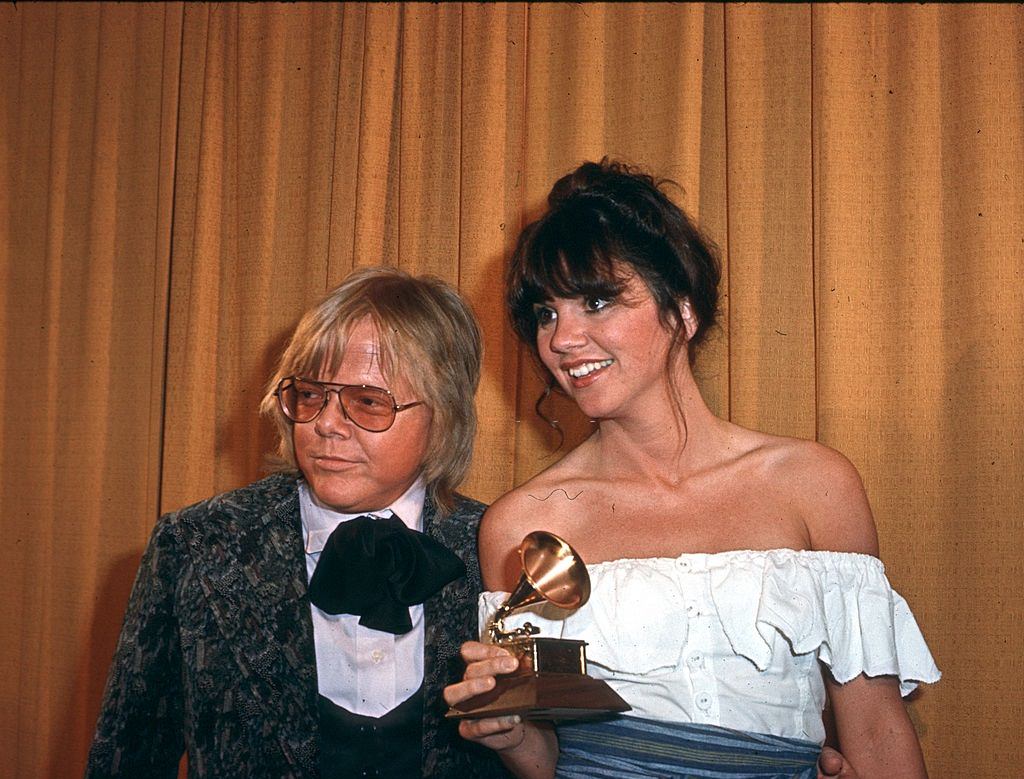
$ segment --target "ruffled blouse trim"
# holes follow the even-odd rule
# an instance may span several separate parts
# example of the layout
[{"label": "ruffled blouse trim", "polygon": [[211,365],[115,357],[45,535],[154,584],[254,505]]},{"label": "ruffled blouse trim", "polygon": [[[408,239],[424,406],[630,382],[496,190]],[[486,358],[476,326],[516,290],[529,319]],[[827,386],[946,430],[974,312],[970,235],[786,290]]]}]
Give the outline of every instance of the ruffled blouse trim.
[{"label": "ruffled blouse trim", "polygon": [[[616,674],[634,676],[674,668],[680,662],[692,619],[711,609],[717,616],[733,651],[764,671],[771,665],[773,639],[780,634],[796,656],[814,652],[841,684],[863,673],[868,676],[891,675],[899,677],[901,694],[907,695],[920,683],[935,683],[941,676],[907,602],[891,588],[880,559],[863,554],[779,549],[682,555],[676,558],[623,559],[589,565],[592,593],[589,603],[571,613],[543,603],[505,619],[508,628],[530,621],[539,626],[543,635],[587,640],[588,660]],[[480,603],[481,626],[504,600],[506,593],[483,593]]]}]

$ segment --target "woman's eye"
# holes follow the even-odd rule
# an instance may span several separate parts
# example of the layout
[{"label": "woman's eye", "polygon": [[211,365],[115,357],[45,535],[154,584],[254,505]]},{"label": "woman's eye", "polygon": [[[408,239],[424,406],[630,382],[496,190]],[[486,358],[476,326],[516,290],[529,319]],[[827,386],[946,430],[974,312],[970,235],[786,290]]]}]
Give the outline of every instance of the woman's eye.
[{"label": "woman's eye", "polygon": [[583,301],[585,309],[589,311],[599,311],[611,304],[611,301],[607,299],[596,297],[586,297]]},{"label": "woman's eye", "polygon": [[555,320],[556,315],[553,309],[545,306],[538,306],[534,308],[537,324],[542,327],[549,324]]}]

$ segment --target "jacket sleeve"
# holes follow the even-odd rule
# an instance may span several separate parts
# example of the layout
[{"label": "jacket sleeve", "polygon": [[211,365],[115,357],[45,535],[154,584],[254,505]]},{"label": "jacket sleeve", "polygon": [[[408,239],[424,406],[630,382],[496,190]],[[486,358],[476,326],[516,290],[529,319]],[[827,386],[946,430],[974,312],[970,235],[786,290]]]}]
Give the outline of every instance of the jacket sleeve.
[{"label": "jacket sleeve", "polygon": [[138,569],[114,657],[111,665],[85,775],[89,777],[176,777],[183,748],[183,704],[181,654],[175,610],[175,592],[185,554],[174,534],[172,514],[160,520],[153,532]]}]

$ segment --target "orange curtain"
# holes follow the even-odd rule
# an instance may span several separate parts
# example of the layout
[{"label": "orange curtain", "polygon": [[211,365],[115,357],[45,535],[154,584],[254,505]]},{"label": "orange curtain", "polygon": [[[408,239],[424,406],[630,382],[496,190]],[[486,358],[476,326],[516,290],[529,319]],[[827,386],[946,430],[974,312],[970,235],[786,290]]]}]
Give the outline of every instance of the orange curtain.
[{"label": "orange curtain", "polygon": [[4,410],[0,438],[0,744],[0,774],[13,777],[81,776],[100,697],[134,573],[158,506],[164,419],[162,407],[166,376],[167,315],[181,27],[181,6],[11,5],[0,8],[0,401]]},{"label": "orange curtain", "polygon": [[[675,179],[677,197],[722,249],[724,271],[722,325],[698,364],[700,384],[715,411],[741,424],[824,442],[846,453],[861,471],[874,508],[888,574],[915,610],[945,677],[909,703],[933,778],[1006,776],[1019,765],[1024,640],[1020,562],[1024,469],[1024,13],[1021,5],[749,4],[34,4],[0,7],[0,593],[0,775],[80,776],[135,567],[157,514],[260,477],[273,434],[255,411],[271,367],[299,314],[356,265],[387,263],[441,276],[460,286],[483,323],[486,347],[476,458],[463,492],[488,501],[555,460],[557,440],[532,412],[540,383],[503,319],[501,269],[521,224],[540,209],[552,181],[582,161],[611,154]],[[569,406],[555,404],[570,445],[591,429]]]}]

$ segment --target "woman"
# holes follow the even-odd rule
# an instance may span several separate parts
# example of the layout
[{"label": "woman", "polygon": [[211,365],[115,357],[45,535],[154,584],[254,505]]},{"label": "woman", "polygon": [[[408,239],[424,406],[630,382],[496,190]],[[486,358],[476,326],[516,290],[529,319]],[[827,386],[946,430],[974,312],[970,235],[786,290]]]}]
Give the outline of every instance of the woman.
[{"label": "woman", "polygon": [[[598,425],[593,434],[554,465],[495,502],[481,522],[480,547],[484,584],[490,591],[511,590],[520,575],[517,546],[529,530],[546,529],[568,540],[588,564],[593,590],[589,603],[565,619],[525,613],[544,635],[585,639],[591,674],[606,679],[633,709],[612,721],[553,727],[512,717],[464,721],[462,735],[493,747],[518,776],[816,776],[815,762],[825,737],[821,712],[829,695],[842,751],[862,777],[924,777],[921,749],[900,697],[921,681],[935,681],[938,672],[905,603],[889,586],[882,569],[872,515],[858,473],[844,456],[820,444],[747,430],[713,415],[700,395],[691,368],[696,351],[715,323],[719,269],[714,253],[684,213],[667,198],[653,179],[608,160],[583,165],[554,184],[547,213],[523,231],[510,266],[508,300],[513,326],[557,387]],[[495,674],[512,671],[517,663],[501,649],[473,642],[465,646],[466,680],[445,690],[453,704],[493,687]],[[492,592],[483,599],[484,614],[492,613],[505,596]]]},{"label": "woman", "polygon": [[480,583],[475,541],[482,505],[454,493],[469,464],[475,430],[474,395],[479,379],[481,347],[479,329],[468,306],[448,284],[386,268],[357,270],[300,320],[261,403],[280,431],[280,473],[160,518],[140,566],[109,677],[87,770],[87,776],[174,777],[183,751],[187,754],[189,777],[494,777],[502,771],[492,754],[459,738],[438,705],[442,686],[459,674],[458,644],[473,628]]}]

